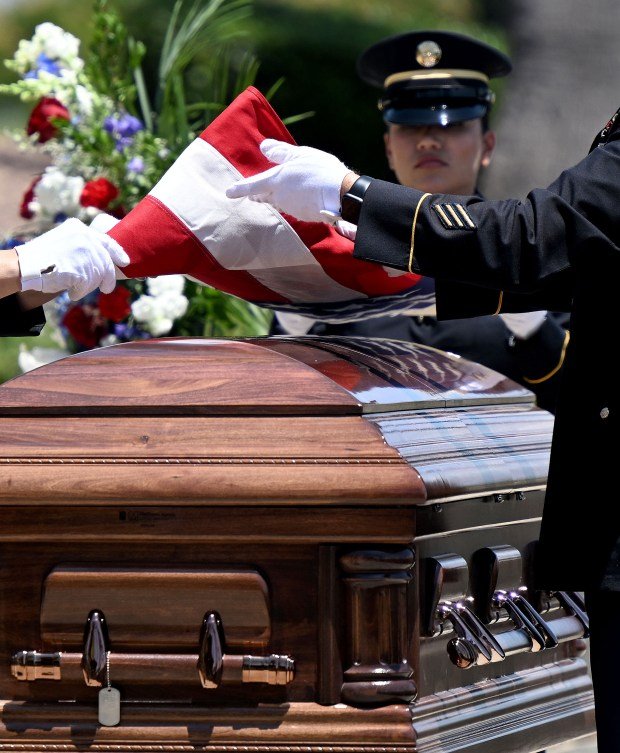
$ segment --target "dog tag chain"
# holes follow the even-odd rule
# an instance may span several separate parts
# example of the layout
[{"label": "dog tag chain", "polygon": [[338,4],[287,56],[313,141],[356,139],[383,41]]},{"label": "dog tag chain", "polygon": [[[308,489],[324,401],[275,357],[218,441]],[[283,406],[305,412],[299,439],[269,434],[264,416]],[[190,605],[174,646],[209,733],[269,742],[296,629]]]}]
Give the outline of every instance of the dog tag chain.
[{"label": "dog tag chain", "polygon": [[100,725],[105,726],[116,726],[120,721],[120,708],[121,704],[120,691],[116,688],[112,688],[110,680],[110,652],[108,651],[106,655],[106,686],[99,691],[98,700],[98,720]]}]

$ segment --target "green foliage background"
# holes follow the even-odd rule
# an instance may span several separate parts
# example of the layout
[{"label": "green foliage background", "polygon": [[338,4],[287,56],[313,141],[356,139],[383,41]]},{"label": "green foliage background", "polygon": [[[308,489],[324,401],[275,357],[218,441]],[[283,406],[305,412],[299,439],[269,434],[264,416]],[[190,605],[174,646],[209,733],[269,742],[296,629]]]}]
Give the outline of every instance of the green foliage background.
[{"label": "green foliage background", "polygon": [[[231,59],[241,65],[244,50],[251,49],[261,62],[256,84],[265,92],[282,76],[285,80],[272,101],[282,117],[313,111],[314,116],[289,127],[297,141],[333,151],[350,164],[378,177],[388,177],[380,144],[382,123],[376,108],[377,93],[357,79],[354,62],[362,50],[382,37],[416,28],[443,28],[468,33],[506,50],[505,29],[509,2],[495,3],[489,0],[382,0],[254,0],[254,14],[241,23],[246,33],[231,52]],[[45,19],[57,23],[86,41],[91,9],[89,0],[77,3],[72,0],[40,0],[25,5],[20,4],[2,21],[3,33],[0,43],[1,58],[11,55],[20,38],[29,36],[35,24]],[[147,80],[154,81],[157,61],[173,0],[120,0],[116,3],[133,35],[147,45],[145,65]],[[188,74],[188,99],[202,100],[205,81],[209,74],[209,48],[207,43]],[[0,80],[11,80],[9,71],[0,71]]]},{"label": "green foliage background", "polygon": [[[288,126],[297,141],[335,152],[350,166],[362,172],[389,179],[381,145],[382,123],[376,107],[377,92],[358,80],[355,71],[355,60],[363,49],[382,37],[413,29],[440,28],[469,33],[506,51],[506,28],[510,3],[479,0],[375,0],[254,0],[254,14],[241,22],[245,35],[229,50],[233,67],[241,68],[247,61],[247,50],[254,51],[260,62],[256,85],[266,92],[280,77],[285,78],[272,101],[279,114],[286,117],[310,111],[315,115]],[[3,33],[0,39],[0,58],[10,58],[21,38],[29,38],[35,25],[44,20],[52,21],[78,36],[87,44],[92,5],[88,0],[39,0],[25,4],[20,2],[12,11],[0,15]],[[111,0],[121,13],[134,37],[146,43],[147,51],[144,66],[148,86],[153,87],[158,56],[174,0]],[[186,77],[188,101],[202,101],[210,72],[210,48],[206,43]],[[0,381],[15,372],[13,353],[19,343],[8,341],[0,344]],[[26,112],[15,111],[15,102],[0,99],[0,114],[3,124],[13,126],[23,121]],[[0,70],[0,81],[12,81],[10,71]],[[16,212],[21,193],[16,186]]]}]

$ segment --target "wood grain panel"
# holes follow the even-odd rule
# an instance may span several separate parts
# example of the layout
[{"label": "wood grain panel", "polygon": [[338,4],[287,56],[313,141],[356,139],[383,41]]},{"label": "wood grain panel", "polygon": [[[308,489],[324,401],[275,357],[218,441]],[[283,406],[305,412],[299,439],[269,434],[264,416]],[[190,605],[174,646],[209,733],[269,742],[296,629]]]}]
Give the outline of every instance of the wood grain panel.
[{"label": "wood grain panel", "polygon": [[160,461],[98,460],[91,462],[59,459],[56,463],[50,461],[3,464],[0,477],[0,504],[87,504],[98,505],[104,502],[121,502],[126,505],[161,504],[182,506],[187,504],[260,505],[268,504],[279,505],[304,504],[331,506],[340,504],[369,505],[401,503],[414,504],[425,499],[425,492],[417,474],[403,460],[325,462],[311,460],[269,461],[177,461],[165,459]]},{"label": "wood grain panel", "polygon": [[39,415],[102,414],[125,415],[146,413],[158,415],[235,414],[331,414],[361,413],[361,407],[356,399],[332,381],[309,367],[283,355],[253,345],[249,342],[172,338],[164,340],[151,340],[92,350],[52,363],[9,381],[0,388],[0,414]]},{"label": "wood grain panel", "polygon": [[[187,543],[170,540],[153,545],[145,541],[136,541],[129,545],[121,540],[85,546],[77,537],[72,541],[59,542],[52,539],[27,544],[3,542],[0,546],[0,656],[4,658],[0,673],[0,699],[55,702],[62,699],[78,702],[96,702],[96,692],[86,686],[77,665],[59,681],[20,682],[10,676],[9,659],[17,650],[57,651],[58,643],[42,639],[40,614],[45,579],[55,567],[70,565],[81,572],[114,569],[147,572],[209,570],[258,572],[268,585],[271,634],[269,645],[256,646],[247,652],[240,646],[230,652],[259,655],[288,654],[296,660],[296,672],[292,684],[284,686],[236,683],[213,690],[202,688],[195,662],[203,611],[209,609],[209,602],[196,601],[197,623],[181,629],[188,636],[195,628],[196,644],[179,647],[168,656],[163,646],[149,648],[149,633],[145,627],[144,648],[135,646],[128,652],[115,639],[115,619],[109,618],[110,645],[113,654],[135,654],[135,659],[118,666],[118,675],[113,660],[110,668],[112,682],[117,682],[126,701],[193,703],[222,706],[251,707],[259,703],[275,703],[313,700],[317,681],[316,610],[312,609],[318,602],[317,557],[315,546],[279,541],[268,546],[240,540],[236,546],[210,541]],[[82,588],[70,608],[72,622],[85,624],[91,610],[97,608],[98,590],[94,586],[92,594]],[[82,652],[82,637],[70,625],[67,638],[77,641],[64,649],[77,655]],[[133,627],[145,623],[136,607],[132,625],[120,626],[132,643],[137,635]],[[232,616],[242,615],[244,601],[230,605]],[[158,623],[163,624],[165,609],[176,605],[161,603]],[[118,608],[118,600],[110,595],[109,608]],[[150,666],[148,657],[154,652],[160,657]],[[160,678],[170,676],[176,678],[170,682],[157,681],[158,672]],[[181,653],[186,657],[177,661],[174,656]],[[67,605],[68,595],[61,600]],[[54,634],[45,633],[53,641]],[[157,717],[157,705],[152,709]]]},{"label": "wood grain panel", "polygon": [[319,601],[317,607],[318,630],[317,637],[319,665],[318,669],[317,700],[324,704],[335,704],[340,702],[343,670],[342,655],[343,637],[341,607],[341,585],[336,560],[337,549],[333,546],[320,546],[318,555]]},{"label": "wood grain panel", "polygon": [[414,508],[364,507],[362,515],[354,506],[347,508],[302,508],[290,506],[283,510],[277,508],[236,506],[234,510],[224,507],[129,507],[122,504],[60,508],[55,506],[19,508],[6,506],[0,516],[0,542],[14,542],[25,546],[41,543],[65,542],[81,545],[98,553],[103,545],[114,542],[122,542],[130,548],[138,544],[168,543],[177,545],[182,550],[194,544],[211,547],[214,543],[228,543],[243,548],[246,544],[257,543],[270,545],[285,543],[297,546],[307,543],[336,542],[382,542],[407,545],[414,537]]},{"label": "wood grain panel", "polygon": [[168,654],[177,649],[193,649],[197,653],[199,633],[206,610],[219,611],[224,624],[227,644],[241,648],[262,649],[269,643],[271,632],[267,585],[259,572],[243,570],[167,568],[86,567],[59,565],[44,579],[40,620],[42,641],[60,650],[81,645],[84,631],[84,605],[89,603],[105,615],[109,634],[116,651],[147,651],[157,649]]},{"label": "wood grain panel", "polygon": [[5,417],[0,420],[0,459],[17,458],[49,459],[56,458],[138,458],[149,459],[176,458],[258,459],[315,458],[321,460],[399,458],[397,451],[387,445],[378,429],[360,417],[235,417],[217,418],[196,416],[190,419],[177,417],[105,417],[88,420],[83,417]]}]

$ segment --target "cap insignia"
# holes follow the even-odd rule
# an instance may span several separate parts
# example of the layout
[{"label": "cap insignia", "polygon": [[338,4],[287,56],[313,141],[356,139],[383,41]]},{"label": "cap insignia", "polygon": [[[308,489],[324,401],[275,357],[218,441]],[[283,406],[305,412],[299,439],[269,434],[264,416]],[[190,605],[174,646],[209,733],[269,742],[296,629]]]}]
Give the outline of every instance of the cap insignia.
[{"label": "cap insignia", "polygon": [[442,51],[439,45],[435,42],[431,40],[427,40],[418,44],[416,51],[416,60],[421,67],[430,68],[436,66],[439,62],[442,55]]}]

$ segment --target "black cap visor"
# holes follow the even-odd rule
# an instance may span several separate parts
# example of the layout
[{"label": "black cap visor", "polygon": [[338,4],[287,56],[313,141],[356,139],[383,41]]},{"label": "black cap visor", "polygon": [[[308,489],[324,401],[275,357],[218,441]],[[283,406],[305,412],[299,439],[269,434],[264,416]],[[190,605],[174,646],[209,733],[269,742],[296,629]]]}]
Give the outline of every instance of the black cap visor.
[{"label": "black cap visor", "polygon": [[488,111],[489,107],[487,103],[476,102],[458,105],[454,102],[447,104],[438,102],[432,105],[412,107],[396,107],[388,106],[383,111],[383,118],[386,123],[419,126],[437,125],[446,126],[452,123],[458,123],[483,117]]}]

